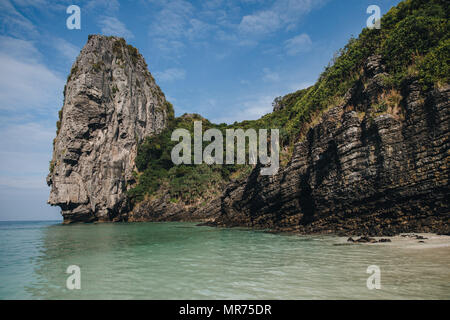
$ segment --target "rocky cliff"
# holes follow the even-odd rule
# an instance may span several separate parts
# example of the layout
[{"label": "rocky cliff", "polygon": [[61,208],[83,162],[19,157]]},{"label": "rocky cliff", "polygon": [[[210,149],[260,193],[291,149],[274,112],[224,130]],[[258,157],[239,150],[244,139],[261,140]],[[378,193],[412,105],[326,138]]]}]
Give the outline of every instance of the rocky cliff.
[{"label": "rocky cliff", "polygon": [[292,159],[286,167],[274,176],[260,176],[258,166],[245,182],[230,185],[221,197],[195,213],[200,216],[202,212],[218,217],[211,225],[232,227],[239,226],[305,233],[321,233],[387,235],[402,232],[436,232],[448,234],[450,218],[449,202],[450,196],[448,183],[449,173],[450,86],[446,85],[429,92],[422,92],[419,83],[412,77],[405,82],[401,92],[389,88],[383,81],[387,76],[380,56],[372,56],[367,61],[361,78],[346,94],[341,104],[326,111],[316,125],[311,128],[302,140],[295,144]]},{"label": "rocky cliff", "polygon": [[125,192],[134,181],[135,160],[138,144],[143,138],[160,132],[166,125],[168,118],[173,116],[173,111],[151,75],[141,54],[121,38],[92,35],[89,39],[73,66],[64,91],[64,104],[60,112],[57,135],[54,141],[54,150],[47,181],[51,189],[49,204],[61,207],[65,223],[80,221],[99,221],[122,220],[129,210]]},{"label": "rocky cliff", "polygon": [[[449,234],[449,108],[450,84],[449,71],[448,7],[443,0],[413,0],[401,2],[383,17],[381,29],[363,29],[358,39],[351,39],[325,69],[313,86],[275,99],[273,112],[258,119],[230,125],[216,125],[197,115],[173,118],[173,110],[151,76],[141,55],[121,38],[92,36],[74,64],[66,87],[48,180],[52,188],[49,203],[61,207],[65,222],[82,221],[200,221],[217,226],[238,226],[305,233],[322,233],[374,235],[389,235],[402,232],[434,232]],[[275,176],[260,176],[260,167],[229,165],[219,166],[197,165],[174,165],[170,156],[174,144],[170,135],[177,127],[193,132],[193,121],[198,117],[206,127],[223,131],[229,128],[280,129],[280,170]]]}]

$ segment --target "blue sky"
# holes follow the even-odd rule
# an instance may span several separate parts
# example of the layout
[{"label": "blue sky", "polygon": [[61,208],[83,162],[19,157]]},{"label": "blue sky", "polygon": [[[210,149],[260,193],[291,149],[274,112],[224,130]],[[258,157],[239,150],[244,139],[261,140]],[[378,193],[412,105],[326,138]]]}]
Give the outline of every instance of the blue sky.
[{"label": "blue sky", "polygon": [[[231,122],[257,118],[271,111],[271,103],[275,97],[289,93],[313,84],[338,49],[344,46],[351,35],[357,36],[366,23],[368,5],[379,5],[383,14],[400,1],[396,0],[215,0],[206,1],[162,0],[119,1],[115,0],[68,1],[31,0],[0,0],[0,220],[31,220],[60,219],[59,210],[46,205],[49,190],[45,182],[52,150],[52,140],[55,136],[57,113],[63,102],[63,88],[72,64],[90,34],[120,35],[143,54],[155,79],[175,108],[176,115],[196,112],[215,122]],[[81,8],[81,30],[70,30],[66,28],[67,6],[75,4]]]}]

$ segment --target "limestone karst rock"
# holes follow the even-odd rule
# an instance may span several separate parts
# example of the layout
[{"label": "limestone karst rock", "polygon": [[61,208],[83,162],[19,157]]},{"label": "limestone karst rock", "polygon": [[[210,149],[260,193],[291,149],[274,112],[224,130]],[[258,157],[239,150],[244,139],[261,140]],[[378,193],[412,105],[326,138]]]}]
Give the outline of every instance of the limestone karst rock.
[{"label": "limestone karst rock", "polygon": [[169,117],[173,116],[173,110],[148,70],[143,57],[136,49],[129,45],[121,38],[92,35],[74,63],[64,91],[64,104],[60,113],[57,136],[54,141],[54,149],[47,182],[51,188],[49,204],[61,207],[65,223],[80,221],[107,221],[122,220],[129,210],[125,192],[134,181],[133,174],[138,143],[145,137],[158,133],[166,126]]}]

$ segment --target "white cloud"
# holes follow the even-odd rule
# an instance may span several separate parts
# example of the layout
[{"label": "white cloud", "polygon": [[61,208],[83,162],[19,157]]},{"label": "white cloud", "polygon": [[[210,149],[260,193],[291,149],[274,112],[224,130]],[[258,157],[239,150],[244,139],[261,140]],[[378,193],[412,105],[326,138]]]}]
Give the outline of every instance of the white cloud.
[{"label": "white cloud", "polygon": [[21,36],[25,35],[30,36],[37,36],[38,34],[36,28],[32,22],[20,13],[19,13],[11,2],[7,0],[0,0],[0,28],[4,33],[15,36]]},{"label": "white cloud", "polygon": [[98,24],[101,29],[101,33],[105,35],[110,35],[122,37],[128,39],[134,38],[134,34],[128,29],[125,24],[116,17],[119,11],[120,7],[120,3],[116,0],[90,0],[82,9],[82,10],[86,9],[88,11],[93,15],[99,16],[98,20]]},{"label": "white cloud", "polygon": [[273,111],[272,104],[274,99],[277,95],[262,94],[264,95],[257,95],[250,97],[243,98],[239,104],[242,107],[238,108],[233,108],[232,114],[219,117],[212,119],[212,122],[217,123],[222,123],[224,122],[230,124],[236,122],[234,121],[254,120],[258,119],[264,115]]},{"label": "white cloud", "polygon": [[101,32],[105,35],[112,35],[122,37],[128,39],[130,39],[134,37],[133,33],[129,30],[126,28],[125,24],[116,18],[114,17],[104,16],[100,18],[99,23],[98,23],[101,28]]},{"label": "white cloud", "polygon": [[154,44],[166,57],[171,56],[179,57],[182,55],[182,51],[185,46],[183,42],[176,40],[170,40],[163,38],[159,38],[154,40]]},{"label": "white cloud", "polygon": [[230,55],[230,51],[226,50],[228,51],[224,51],[220,52],[214,54],[214,58],[218,60],[219,61],[220,61],[226,58]]},{"label": "white cloud", "polygon": [[[13,176],[9,177],[0,175],[0,186],[4,187],[22,189],[34,189],[39,190],[46,186],[46,180],[45,176],[41,176],[33,177],[29,175],[27,176]],[[24,156],[22,153],[16,156]]]},{"label": "white cloud", "polygon": [[0,130],[2,139],[0,141],[0,150],[4,152],[38,152],[43,150],[41,149],[51,149],[52,140],[56,134],[56,125],[53,123],[48,126],[44,124],[35,122],[27,122],[4,126]]},{"label": "white cloud", "polygon": [[2,75],[0,78],[0,110],[19,110],[37,108],[47,109],[46,105],[54,98],[58,91],[62,91],[64,81],[43,65],[39,64],[34,64],[24,63],[4,54],[0,54],[0,72]]},{"label": "white cloud", "polygon": [[284,46],[285,50],[287,54],[293,56],[303,52],[305,52],[311,49],[312,42],[310,38],[307,34],[303,33],[285,41]]},{"label": "white cloud", "polygon": [[164,3],[161,10],[157,13],[149,30],[149,35],[156,38],[173,39],[186,39],[193,40],[207,37],[211,32],[217,29],[217,27],[204,21],[198,17],[195,17],[196,13],[193,5],[187,1],[181,0],[171,0]]},{"label": "white cloud", "polygon": [[0,110],[16,111],[20,113],[26,112],[54,110],[57,105],[61,103],[58,98],[62,96],[62,89],[64,85],[64,80],[58,75],[39,62],[40,54],[31,42],[7,37],[0,37]]},{"label": "white cloud", "polygon": [[166,95],[166,100],[172,103],[174,103],[178,100],[176,98],[172,96]]},{"label": "white cloud", "polygon": [[160,72],[155,72],[155,77],[158,81],[165,82],[170,82],[178,80],[182,80],[185,79],[186,73],[184,69],[174,68],[170,68]]},{"label": "white cloud", "polygon": [[240,115],[243,117],[241,121],[247,119],[257,119],[268,113],[272,112],[272,103],[275,96],[273,95],[263,95],[250,100],[243,103],[245,109],[243,109]]},{"label": "white cloud", "polygon": [[264,75],[263,76],[263,81],[268,82],[276,82],[280,81],[280,77],[278,73],[274,72],[273,72],[268,68],[264,68],[263,71]]},{"label": "white cloud", "polygon": [[294,83],[290,85],[289,85],[288,89],[293,92],[300,90],[305,89],[315,84],[313,83],[315,82],[301,82],[299,83]]},{"label": "white cloud", "polygon": [[219,7],[223,4],[223,0],[208,0],[203,2],[203,6],[207,8],[208,9],[214,9],[221,8]]},{"label": "white cloud", "polygon": [[[46,189],[45,176],[48,170],[48,164],[51,157],[52,140],[55,135],[55,123],[46,119],[56,118],[56,111],[62,104],[62,88],[64,84],[64,80],[40,62],[42,56],[34,46],[32,42],[4,36],[0,36],[0,110],[6,111],[7,116],[1,116],[0,137],[0,181],[0,186],[11,188],[28,189]],[[33,113],[45,114],[45,120],[36,123]]]},{"label": "white cloud", "polygon": [[269,33],[275,31],[280,27],[281,23],[279,15],[274,11],[267,10],[269,11],[261,11],[252,15],[247,15],[243,17],[241,23],[240,21],[239,30],[244,33],[259,34],[264,34]]},{"label": "white cloud", "polygon": [[[254,47],[262,37],[283,30],[293,30],[304,15],[328,0],[277,0],[273,1],[255,0],[246,0],[246,7],[259,9],[250,14],[243,15],[243,8],[238,3],[228,2],[217,0],[195,5],[185,0],[167,0],[163,1],[149,0],[152,6],[152,21],[149,28],[149,35],[155,47],[160,49],[165,54],[164,58],[179,58],[189,41],[201,41],[207,39],[226,42],[238,47]],[[210,44],[211,40],[205,43]]]},{"label": "white cloud", "polygon": [[219,40],[223,41],[227,41],[232,42],[239,40],[238,39],[237,35],[233,33],[228,33],[223,30],[218,30],[216,33],[215,37]]},{"label": "white cloud", "polygon": [[[272,112],[273,108],[272,104],[275,98],[279,96],[283,96],[291,92],[307,88],[314,84],[313,82],[293,82],[292,80],[274,76],[277,80],[277,83],[271,83],[261,91],[245,95],[224,103],[218,102],[219,109],[216,108],[218,116],[210,118],[213,123],[224,123],[233,124],[235,121],[254,120],[258,119],[267,114]],[[251,84],[251,82],[247,80],[240,80],[240,84],[247,86]],[[264,69],[267,74],[272,74],[269,68]],[[252,89],[250,88],[245,90],[248,91]],[[218,111],[222,110],[220,115]],[[225,103],[227,106],[223,107]]]},{"label": "white cloud", "polygon": [[101,10],[104,14],[111,15],[115,14],[119,9],[120,5],[118,1],[116,0],[90,0],[84,7],[85,9],[90,11],[97,10]]},{"label": "white cloud", "polygon": [[190,39],[204,38],[208,36],[210,32],[214,29],[214,26],[213,26],[198,19],[190,19],[189,22],[189,27],[186,33],[187,37]]},{"label": "white cloud", "polygon": [[150,35],[167,39],[177,39],[185,36],[190,27],[190,21],[193,17],[194,7],[189,2],[182,0],[172,0],[164,3],[163,8],[157,14],[149,30]]},{"label": "white cloud", "polygon": [[53,0],[14,0],[12,1],[15,6],[21,7],[21,10],[25,10],[31,7],[33,7],[33,9],[36,9],[46,13],[49,13],[49,11],[57,12],[61,12],[65,11],[68,6],[72,4],[72,2],[70,1],[60,1],[56,2]]},{"label": "white cloud", "polygon": [[259,43],[255,40],[249,39],[242,39],[240,40],[239,40],[237,44],[242,47],[253,47],[257,45]]},{"label": "white cloud", "polygon": [[[36,48],[33,42],[19,39],[9,36],[0,36],[0,109],[2,113],[0,120],[0,194],[1,198],[0,211],[0,219],[45,219],[58,216],[57,210],[46,205],[46,198],[48,194],[48,188],[45,181],[49,166],[49,161],[52,155],[52,140],[55,136],[57,111],[61,107],[62,101],[62,92],[65,81],[61,76],[42,63],[43,56]],[[27,36],[32,36],[32,32],[27,32]]]},{"label": "white cloud", "polygon": [[0,129],[0,135],[2,138],[0,141],[0,168],[4,168],[0,172],[0,185],[17,188],[32,189],[39,189],[46,188],[45,179],[48,169],[51,153],[52,140],[55,135],[55,126],[32,122],[21,124],[16,124],[5,126]]},{"label": "white cloud", "polygon": [[245,34],[259,35],[263,35],[277,31],[282,28],[289,30],[293,29],[304,15],[309,12],[314,8],[323,4],[327,0],[278,0],[268,9],[258,11],[250,15],[247,15],[243,17],[239,25],[239,31]]},{"label": "white cloud", "polygon": [[46,0],[14,0],[14,4],[21,6],[28,6],[39,7],[44,6],[48,4]]},{"label": "white cloud", "polygon": [[[166,0],[168,1],[157,2],[153,3],[158,6],[153,10],[155,13],[152,19],[148,33],[155,46],[163,52],[166,58],[179,58],[181,55],[187,41],[195,41],[207,39],[212,34],[219,30],[215,17],[221,13],[214,12],[213,17],[209,14],[205,14],[205,11],[196,11],[193,5],[187,1],[181,0]],[[208,17],[215,22],[210,23],[206,22]]]},{"label": "white cloud", "polygon": [[18,60],[35,63],[42,57],[39,51],[35,47],[32,41],[28,41],[11,37],[5,36],[0,36],[0,52],[11,56]]},{"label": "white cloud", "polygon": [[56,38],[53,42],[55,47],[60,53],[62,55],[66,58],[72,63],[74,62],[79,53],[80,53],[81,49],[69,42],[64,39],[60,38]]}]

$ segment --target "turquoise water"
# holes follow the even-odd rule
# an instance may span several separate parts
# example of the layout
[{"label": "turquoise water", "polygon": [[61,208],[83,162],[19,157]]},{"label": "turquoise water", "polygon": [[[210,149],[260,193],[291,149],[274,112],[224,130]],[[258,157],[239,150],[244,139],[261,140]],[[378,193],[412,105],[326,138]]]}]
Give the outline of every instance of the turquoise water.
[{"label": "turquoise water", "polygon": [[[56,222],[0,222],[0,299],[419,299],[450,299],[450,247],[419,250],[385,245],[336,245],[342,242],[342,238],[323,236],[274,235],[269,233],[235,229],[220,229],[196,226],[191,223],[134,223],[61,225]],[[81,290],[66,290],[66,270],[69,265],[78,265],[81,271]],[[366,270],[369,265],[378,265],[381,270],[381,290],[368,290],[366,284],[367,276]]]}]

